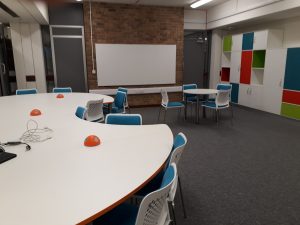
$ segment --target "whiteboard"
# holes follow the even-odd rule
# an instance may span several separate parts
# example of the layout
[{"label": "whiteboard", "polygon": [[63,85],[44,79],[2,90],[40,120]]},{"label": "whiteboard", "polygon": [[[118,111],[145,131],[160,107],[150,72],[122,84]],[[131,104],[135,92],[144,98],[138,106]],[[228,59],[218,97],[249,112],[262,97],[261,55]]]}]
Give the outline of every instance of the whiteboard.
[{"label": "whiteboard", "polygon": [[133,85],[142,85],[165,84],[176,84],[176,45],[149,45],[127,44],[96,44],[96,52],[97,72],[98,86],[110,86]]}]

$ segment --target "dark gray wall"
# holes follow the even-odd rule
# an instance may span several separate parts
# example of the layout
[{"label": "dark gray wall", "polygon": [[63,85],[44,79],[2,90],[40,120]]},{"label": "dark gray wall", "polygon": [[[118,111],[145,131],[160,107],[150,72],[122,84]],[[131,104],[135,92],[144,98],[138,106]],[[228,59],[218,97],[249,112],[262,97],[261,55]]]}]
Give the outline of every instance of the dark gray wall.
[{"label": "dark gray wall", "polygon": [[[184,75],[183,80],[184,84],[189,84],[194,83],[199,86],[197,87],[206,88],[208,84],[207,85],[209,70],[209,54],[210,56],[209,47],[209,41],[210,39],[209,34],[203,31],[197,32],[186,31],[184,39]],[[199,40],[200,36],[203,39]]]},{"label": "dark gray wall", "polygon": [[49,9],[49,15],[50,25],[77,25],[82,26],[84,25],[83,16],[83,5],[79,3],[70,3],[66,4],[57,6],[50,6]]}]

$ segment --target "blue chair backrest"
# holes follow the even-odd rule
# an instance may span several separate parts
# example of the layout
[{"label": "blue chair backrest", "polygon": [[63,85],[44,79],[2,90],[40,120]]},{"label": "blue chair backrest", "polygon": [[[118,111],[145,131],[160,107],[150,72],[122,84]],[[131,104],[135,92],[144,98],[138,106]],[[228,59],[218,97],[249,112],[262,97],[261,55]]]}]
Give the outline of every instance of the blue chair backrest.
[{"label": "blue chair backrest", "polygon": [[70,87],[66,87],[64,88],[53,88],[53,93],[71,93],[72,92],[72,88]]},{"label": "blue chair backrest", "polygon": [[177,148],[184,145],[185,143],[186,145],[186,141],[185,137],[182,136],[180,132],[179,135],[178,133],[174,139],[173,147],[172,150],[176,149]]},{"label": "blue chair backrest", "polygon": [[[183,85],[183,90],[196,89],[197,89],[197,84],[187,84]],[[197,95],[189,94],[184,94],[185,99],[187,96],[187,98],[190,97],[194,97]]]},{"label": "blue chair backrest", "polygon": [[75,114],[78,118],[83,119],[84,119],[84,115],[86,110],[84,107],[78,106],[80,107],[77,107]]},{"label": "blue chair backrest", "polygon": [[126,93],[121,91],[117,91],[117,93],[115,97],[114,105],[119,109],[124,108],[124,106],[126,99]]},{"label": "blue chair backrest", "polygon": [[163,188],[167,186],[174,178],[176,174],[175,175],[175,170],[173,166],[171,165],[169,165],[165,171],[164,174],[161,184],[160,188]]},{"label": "blue chair backrest", "polygon": [[33,94],[37,94],[37,92],[38,94],[37,89],[18,89],[20,90],[16,90],[16,95],[24,95]]},{"label": "blue chair backrest", "polygon": [[232,89],[232,85],[230,84],[217,84],[217,90],[231,90]]},{"label": "blue chair backrest", "polygon": [[128,89],[121,87],[119,87],[117,91],[120,91],[125,93],[128,94]]},{"label": "blue chair backrest", "polygon": [[140,114],[108,114],[106,117],[105,123],[107,124],[124,125],[142,125],[142,118]]}]

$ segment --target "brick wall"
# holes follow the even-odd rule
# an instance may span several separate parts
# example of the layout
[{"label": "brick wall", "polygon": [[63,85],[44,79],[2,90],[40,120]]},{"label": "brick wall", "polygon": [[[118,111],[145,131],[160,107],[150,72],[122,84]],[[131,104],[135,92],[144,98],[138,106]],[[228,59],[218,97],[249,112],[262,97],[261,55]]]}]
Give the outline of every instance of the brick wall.
[{"label": "brick wall", "polygon": [[[147,6],[102,3],[92,2],[93,31],[94,43],[127,44],[176,44],[177,48],[176,59],[177,59],[176,74],[176,85],[182,85],[183,77],[183,58],[184,18],[184,8]],[[92,66],[89,18],[89,3],[84,2],[84,15],[85,33],[86,47],[87,65],[89,89],[112,88],[116,87],[98,87],[97,82],[97,75],[92,73]],[[130,106],[147,105],[160,104],[161,99],[160,95],[155,94],[153,95],[139,95],[129,96],[129,102]],[[169,95],[171,99],[177,100],[181,100],[181,95],[177,93]],[[142,86],[145,87],[152,87],[150,86]]]}]

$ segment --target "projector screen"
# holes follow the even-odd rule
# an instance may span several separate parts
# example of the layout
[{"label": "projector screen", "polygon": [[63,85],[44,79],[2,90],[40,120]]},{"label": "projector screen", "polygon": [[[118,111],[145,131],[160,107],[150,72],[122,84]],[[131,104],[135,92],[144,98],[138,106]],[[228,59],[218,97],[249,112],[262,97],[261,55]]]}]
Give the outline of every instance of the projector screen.
[{"label": "projector screen", "polygon": [[96,44],[96,54],[97,70],[98,86],[111,86],[134,85],[172,84],[176,84],[176,45],[148,45],[126,44]]}]

